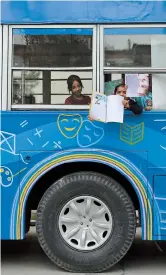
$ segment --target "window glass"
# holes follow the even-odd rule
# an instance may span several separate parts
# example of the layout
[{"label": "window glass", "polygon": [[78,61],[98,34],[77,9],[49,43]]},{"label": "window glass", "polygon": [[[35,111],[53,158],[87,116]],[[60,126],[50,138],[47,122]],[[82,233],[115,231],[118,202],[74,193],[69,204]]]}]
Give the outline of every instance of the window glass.
[{"label": "window glass", "polygon": [[[75,105],[83,105],[89,100],[92,93],[92,70],[86,71],[51,71],[47,70],[43,71],[27,70],[13,70],[12,80],[12,104],[48,104],[63,105],[68,103],[73,104],[71,102],[65,101],[71,99],[71,90],[69,93],[67,82],[68,77],[72,75],[79,77],[83,85],[81,93],[83,95],[84,101],[76,102],[73,103]],[[90,103],[85,104],[87,105]]]},{"label": "window glass", "polygon": [[[65,104],[66,100],[71,97],[72,92],[68,90],[67,79],[72,75],[77,76],[79,77],[81,81],[83,86],[82,91],[82,95],[86,96],[89,99],[92,93],[92,71],[82,71],[84,72],[78,71],[53,71],[51,73],[51,104]],[[77,104],[79,105],[79,101]],[[81,101],[80,104],[81,106]]]},{"label": "window glass", "polygon": [[[130,74],[130,78],[128,80],[127,77],[128,74],[119,74],[115,73],[109,74],[111,73],[105,73],[104,76],[105,81],[104,84],[104,91],[106,95],[116,94],[115,91],[116,91],[116,87],[122,84],[123,85],[127,85],[126,87],[126,97],[128,94],[129,88],[132,92],[137,91],[138,91],[138,96],[134,96],[132,97],[144,110],[157,109],[165,110],[166,108],[166,98],[165,91],[166,75],[165,73],[161,74],[157,73],[149,74]],[[139,92],[141,88],[142,93],[139,93]],[[148,86],[146,85],[148,82]],[[145,81],[148,80],[147,82]]]},{"label": "window glass", "polygon": [[37,95],[40,95],[41,101],[40,99],[40,103],[44,103],[42,101],[42,94],[43,86],[42,88],[43,83],[42,72],[38,71],[13,71],[13,75],[12,80],[13,78],[12,85],[13,83],[12,92],[12,103],[15,104],[35,104],[36,102]]},{"label": "window glass", "polygon": [[[108,95],[113,94],[116,90],[116,86],[121,84],[126,86],[120,86],[119,93],[123,91],[127,97],[135,99],[145,110],[158,109],[166,110],[166,97],[165,93],[166,71],[166,28],[133,28],[104,28],[104,57],[103,68],[102,68],[104,76],[104,92]],[[139,68],[146,68],[147,73],[141,74],[138,69],[138,74],[136,69]],[[117,73],[117,71],[123,71],[123,74]],[[131,68],[130,73],[128,73],[128,67]]]},{"label": "window glass", "polygon": [[166,28],[118,28],[114,29],[104,29],[104,67],[143,67],[162,68],[166,67]]},{"label": "window glass", "polygon": [[38,29],[13,29],[13,57],[12,62],[14,67],[92,67],[92,41],[93,29],[73,29],[63,28],[55,29],[51,28],[47,29]]},{"label": "window glass", "polygon": [[93,70],[96,70],[92,63],[93,37],[93,28],[26,28],[22,29],[13,29],[12,50],[12,104],[41,104],[46,105],[50,104],[59,105],[88,105],[90,102],[90,95],[92,94],[93,80]]}]

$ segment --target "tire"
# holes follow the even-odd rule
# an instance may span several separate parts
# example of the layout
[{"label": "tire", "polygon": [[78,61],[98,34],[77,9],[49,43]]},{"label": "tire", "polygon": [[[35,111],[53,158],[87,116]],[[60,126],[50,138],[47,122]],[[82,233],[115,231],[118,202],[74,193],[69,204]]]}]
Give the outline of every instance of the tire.
[{"label": "tire", "polygon": [[[136,218],[134,206],[129,196],[120,184],[111,178],[94,172],[81,172],[68,175],[54,183],[44,194],[38,206],[36,222],[36,228],[38,240],[44,252],[55,264],[64,269],[71,272],[83,272],[90,273],[103,272],[118,263],[124,256],[132,245],[136,231]],[[68,201],[80,196],[90,196],[99,200],[106,205],[112,216],[112,226],[110,236],[100,247],[90,250],[80,250],[71,246],[70,244],[65,241],[61,233],[59,223],[59,219],[62,209]]]},{"label": "tire", "polygon": [[31,215],[31,211],[29,208],[26,213],[26,225],[25,229],[26,235],[30,230],[30,225]]}]

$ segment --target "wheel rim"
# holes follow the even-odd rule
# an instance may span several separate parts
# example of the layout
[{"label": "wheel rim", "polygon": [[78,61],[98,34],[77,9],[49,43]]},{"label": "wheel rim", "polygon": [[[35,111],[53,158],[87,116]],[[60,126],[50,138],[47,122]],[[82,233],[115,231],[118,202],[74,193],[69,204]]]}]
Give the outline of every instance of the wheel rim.
[{"label": "wheel rim", "polygon": [[79,196],[67,202],[61,211],[59,217],[59,229],[62,237],[70,246],[79,250],[92,250],[100,247],[109,237],[112,231],[112,216],[110,211],[106,205],[100,200],[91,196]]}]

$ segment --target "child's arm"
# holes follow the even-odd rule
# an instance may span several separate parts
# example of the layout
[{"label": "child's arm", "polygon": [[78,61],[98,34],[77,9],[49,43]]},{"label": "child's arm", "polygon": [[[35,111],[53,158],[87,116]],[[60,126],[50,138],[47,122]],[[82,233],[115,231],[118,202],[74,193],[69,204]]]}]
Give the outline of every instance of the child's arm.
[{"label": "child's arm", "polygon": [[129,99],[129,110],[130,110],[135,114],[141,114],[143,110],[141,106],[138,105],[138,103],[131,99]]},{"label": "child's arm", "polygon": [[142,108],[137,104],[138,103],[133,100],[129,98],[130,99],[124,99],[123,102],[124,107],[130,110],[135,114],[141,114],[142,112]]}]

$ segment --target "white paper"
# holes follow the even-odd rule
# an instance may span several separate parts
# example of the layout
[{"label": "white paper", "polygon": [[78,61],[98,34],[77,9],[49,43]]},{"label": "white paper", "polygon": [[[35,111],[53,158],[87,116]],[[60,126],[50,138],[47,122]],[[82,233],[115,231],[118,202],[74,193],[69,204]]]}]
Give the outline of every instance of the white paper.
[{"label": "white paper", "polygon": [[106,108],[107,100],[107,96],[106,96],[103,94],[98,93],[94,93],[92,98],[90,112],[90,117],[94,120],[103,121],[101,122],[106,122]]},{"label": "white paper", "polygon": [[149,87],[149,78],[148,74],[126,74],[125,77],[125,83],[127,86],[127,97],[137,97],[144,96],[147,88]]},{"label": "white paper", "polygon": [[124,98],[120,96],[116,95],[111,95],[107,97],[107,118],[106,122],[116,122],[123,123],[124,113],[124,107],[122,102]]}]

